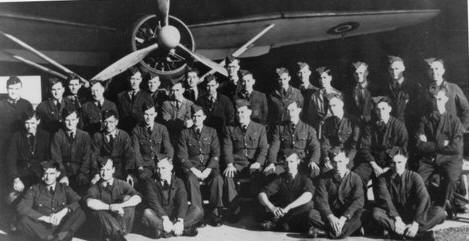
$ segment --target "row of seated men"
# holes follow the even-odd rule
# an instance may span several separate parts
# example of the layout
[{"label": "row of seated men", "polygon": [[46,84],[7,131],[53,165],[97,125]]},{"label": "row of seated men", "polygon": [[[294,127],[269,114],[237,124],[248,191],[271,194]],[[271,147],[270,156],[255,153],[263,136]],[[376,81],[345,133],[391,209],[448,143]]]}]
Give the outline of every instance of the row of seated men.
[{"label": "row of seated men", "polygon": [[[407,153],[409,137],[404,123],[391,115],[393,108],[393,99],[388,97],[375,98],[375,104],[366,102],[370,110],[376,105],[376,119],[369,121],[365,118],[354,118],[344,111],[344,96],[336,93],[327,96],[327,114],[324,120],[316,129],[302,121],[304,100],[286,97],[279,102],[284,108],[280,114],[286,118],[285,122],[268,126],[269,138],[265,127],[254,120],[256,102],[252,103],[248,100],[236,99],[235,105],[227,104],[220,110],[235,109],[237,117],[234,123],[218,125],[209,121],[214,109],[196,106],[192,104],[187,106],[188,101],[177,101],[183,93],[182,83],[175,83],[171,88],[173,98],[162,103],[145,103],[139,108],[129,107],[142,112],[142,123],[133,128],[130,136],[115,127],[125,119],[121,106],[118,114],[115,110],[97,111],[97,129],[90,138],[87,133],[77,129],[82,119],[86,127],[84,113],[103,102],[90,102],[94,106],[85,108],[86,104],[81,105],[63,106],[60,101],[44,102],[37,108],[37,115],[26,115],[24,125],[27,131],[12,136],[7,157],[13,187],[19,190],[24,186],[26,178],[19,178],[18,170],[29,172],[34,170],[37,181],[37,161],[48,159],[38,156],[41,152],[37,147],[42,147],[44,156],[49,155],[59,163],[62,174],[60,181],[69,184],[80,193],[86,190],[89,183],[96,183],[99,179],[97,162],[110,156],[114,160],[117,176],[136,186],[156,174],[155,161],[166,155],[175,158],[177,174],[185,180],[191,203],[200,208],[201,202],[199,180],[209,179],[211,214],[214,225],[220,223],[220,208],[228,207],[233,217],[240,213],[237,203],[237,187],[234,179],[245,176],[255,180],[255,184],[269,183],[269,174],[282,174],[287,169],[284,154],[286,148],[294,148],[301,162],[301,171],[313,178],[330,166],[330,155],[342,149],[353,164],[353,171],[360,176],[365,186],[370,178],[375,178],[388,171],[394,153]],[[455,110],[463,108],[467,101],[458,87],[443,81],[443,87],[428,92],[432,108],[418,124],[415,147],[409,155],[421,155],[418,171],[426,181],[434,171],[440,172],[442,178],[440,195],[434,198],[435,204],[442,207],[451,199],[455,179],[460,175],[462,154],[462,126],[457,115],[464,112]],[[60,112],[51,111],[59,116],[56,125],[46,125],[47,119],[40,114],[41,107],[50,103]],[[209,77],[206,84],[209,94],[207,100],[217,109],[217,100],[210,100],[219,84],[215,78]],[[25,101],[16,95],[3,102],[3,108],[9,108],[26,106]],[[91,82],[92,96],[103,98],[104,86],[98,82]],[[21,87],[21,81],[12,77],[7,84],[9,96]],[[287,82],[287,90],[295,90],[289,84],[289,74],[282,68],[279,72],[279,82]],[[63,83],[53,82],[50,93],[63,96]],[[129,99],[133,103],[139,103],[132,90],[118,96]],[[156,109],[160,109],[166,126],[154,122],[157,115]],[[136,72],[129,81],[138,80],[131,86],[139,86],[141,73]],[[433,60],[429,66],[440,67],[440,78],[443,64],[442,60]],[[15,111],[1,111],[15,117],[3,121],[18,121]],[[363,71],[367,64],[361,63],[357,65],[357,72]],[[36,136],[38,122],[43,126]],[[55,126],[56,130],[48,130],[47,126]],[[369,93],[358,98],[370,97]],[[27,134],[30,127],[34,133]],[[39,132],[43,133],[43,138],[39,138]],[[185,117],[177,116],[183,112]],[[51,135],[50,148],[48,141]]]}]

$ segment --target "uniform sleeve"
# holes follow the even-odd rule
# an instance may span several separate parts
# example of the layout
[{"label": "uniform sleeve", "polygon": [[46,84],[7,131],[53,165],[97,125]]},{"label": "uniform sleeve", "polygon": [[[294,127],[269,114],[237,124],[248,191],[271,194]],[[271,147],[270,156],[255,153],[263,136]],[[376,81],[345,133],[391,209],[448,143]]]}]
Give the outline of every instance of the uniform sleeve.
[{"label": "uniform sleeve", "polygon": [[463,146],[463,127],[460,121],[456,118],[455,117],[451,123],[450,129],[451,127],[451,133],[453,133],[453,135],[449,141],[449,144],[445,146],[441,145],[442,143],[438,143],[439,145],[437,148],[437,152],[440,154],[447,155],[453,155],[462,154]]},{"label": "uniform sleeve", "polygon": [[215,130],[214,129],[211,133],[211,137],[210,139],[212,140],[210,146],[210,157],[209,162],[207,166],[207,168],[213,168],[211,169],[218,168],[219,166],[220,152],[220,148],[219,139]]},{"label": "uniform sleeve", "polygon": [[138,137],[138,133],[137,128],[134,128],[132,132],[132,143],[135,154],[135,160],[137,168],[143,166],[143,158],[140,151],[140,146]]},{"label": "uniform sleeve", "polygon": [[354,215],[356,211],[364,207],[365,198],[364,195],[363,188],[363,184],[359,176],[351,176],[351,174],[348,175],[350,175],[350,179],[349,179],[352,183],[351,187],[352,189],[350,195],[350,203],[343,215],[349,219]]},{"label": "uniform sleeve", "polygon": [[268,150],[268,145],[266,131],[264,126],[263,125],[260,129],[260,135],[258,147],[258,151],[256,159],[256,162],[260,163],[262,168],[264,166]]},{"label": "uniform sleeve", "polygon": [[188,156],[187,141],[187,131],[183,130],[179,136],[178,140],[177,149],[177,155],[176,153],[177,158],[185,168],[189,169],[193,167],[193,165]]},{"label": "uniform sleeve", "polygon": [[366,126],[363,134],[360,139],[360,152],[362,153],[364,161],[367,162],[372,162],[376,161],[374,157],[371,153],[371,128],[368,126]]},{"label": "uniform sleeve", "polygon": [[396,141],[394,145],[386,150],[387,154],[392,157],[392,155],[396,154],[398,150],[401,153],[407,153],[408,139],[408,134],[407,129],[404,124],[404,123],[396,119],[396,135]]},{"label": "uniform sleeve", "polygon": [[64,186],[66,195],[67,203],[67,207],[73,212],[79,208],[80,207],[79,202],[81,198],[73,189],[67,186]]},{"label": "uniform sleeve", "polygon": [[174,200],[176,203],[175,208],[176,206],[176,212],[177,218],[185,219],[188,207],[187,198],[187,193],[184,185],[182,181],[177,181],[176,183],[177,187],[177,191],[175,195],[175,200]]},{"label": "uniform sleeve", "polygon": [[122,194],[125,195],[131,196],[140,195],[130,184],[124,181],[119,180],[121,184],[123,189],[122,189],[124,193]]},{"label": "uniform sleeve", "polygon": [[65,171],[63,164],[62,156],[61,143],[62,141],[60,136],[59,135],[60,132],[56,132],[58,133],[55,133],[51,143],[51,159],[59,164],[61,172],[65,174],[64,169]]},{"label": "uniform sleeve", "polygon": [[388,212],[389,216],[394,217],[400,216],[396,209],[394,205],[386,183],[386,179],[382,176],[377,179],[377,190],[376,194],[377,196],[376,198],[378,202],[378,205],[384,209]]},{"label": "uniform sleeve", "polygon": [[268,163],[271,164],[277,164],[278,162],[278,154],[280,147],[280,130],[279,126],[275,126],[274,129],[272,136],[271,143],[268,152]]},{"label": "uniform sleeve", "polygon": [[280,188],[280,187],[282,180],[280,176],[277,176],[274,180],[269,183],[263,188],[261,192],[267,193],[265,194],[270,197],[270,196],[274,195],[279,192]]},{"label": "uniform sleeve", "polygon": [[435,142],[430,141],[429,142],[428,137],[426,142],[421,141],[419,137],[421,135],[426,135],[425,130],[425,126],[427,121],[426,118],[422,117],[420,123],[419,121],[419,126],[415,137],[416,141],[416,145],[417,149],[420,153],[427,154],[434,154],[436,150],[436,146]]},{"label": "uniform sleeve", "polygon": [[145,199],[147,203],[148,206],[156,213],[158,217],[166,216],[170,216],[169,215],[161,205],[159,196],[157,192],[154,187],[155,184],[149,179],[148,178],[145,182]]},{"label": "uniform sleeve", "polygon": [[308,136],[309,141],[308,145],[308,149],[310,153],[310,158],[309,162],[311,163],[315,163],[319,165],[319,161],[321,153],[320,152],[320,144],[318,140],[316,132],[314,129],[314,128],[308,126],[309,131],[308,132],[309,138]]},{"label": "uniform sleeve", "polygon": [[226,164],[229,164],[234,162],[233,155],[233,144],[231,138],[230,131],[231,130],[227,127],[226,126],[223,135],[223,156]]},{"label": "uniform sleeve", "polygon": [[174,156],[174,150],[170,140],[169,134],[167,128],[164,126],[162,126],[162,141],[164,146],[165,154],[167,155],[172,159]]},{"label": "uniform sleeve", "polygon": [[329,203],[329,199],[327,187],[327,179],[325,178],[320,178],[317,186],[316,199],[316,204],[320,213],[322,214],[322,216],[326,217],[332,213]]},{"label": "uniform sleeve", "polygon": [[38,191],[36,187],[37,186],[32,186],[26,193],[18,204],[17,206],[17,210],[20,215],[29,217],[33,219],[37,219],[42,216],[44,216],[44,215],[33,209],[34,201],[35,197],[38,195]]},{"label": "uniform sleeve", "polygon": [[99,188],[97,184],[92,185],[89,189],[88,189],[85,197],[84,198],[85,200],[89,198],[94,199],[99,199],[100,194],[99,192]]},{"label": "uniform sleeve", "polygon": [[426,222],[426,212],[428,209],[430,205],[430,197],[426,189],[423,179],[417,174],[413,175],[412,176],[413,184],[414,184],[412,188],[414,189],[417,204],[415,208],[415,214],[414,212],[415,221],[421,225],[425,224]]},{"label": "uniform sleeve", "polygon": [[162,116],[163,120],[168,121],[171,119],[171,107],[169,102],[165,101],[164,103],[163,101],[162,108]]},{"label": "uniform sleeve", "polygon": [[461,120],[462,124],[464,130],[469,130],[469,103],[464,93],[459,86],[455,85],[455,102],[458,114]]}]

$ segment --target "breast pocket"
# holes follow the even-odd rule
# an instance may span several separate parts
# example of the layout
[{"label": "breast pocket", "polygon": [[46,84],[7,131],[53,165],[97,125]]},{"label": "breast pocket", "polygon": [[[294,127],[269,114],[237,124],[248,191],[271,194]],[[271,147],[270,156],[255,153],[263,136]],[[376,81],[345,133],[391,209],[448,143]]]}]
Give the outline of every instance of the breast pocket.
[{"label": "breast pocket", "polygon": [[307,141],[307,137],[306,133],[299,133],[299,134],[295,136],[295,142],[294,146],[298,149],[304,149],[306,147]]},{"label": "breast pocket", "polygon": [[248,136],[247,139],[247,144],[248,148],[256,148],[258,144],[259,139],[258,134],[257,132],[254,132],[253,135]]}]

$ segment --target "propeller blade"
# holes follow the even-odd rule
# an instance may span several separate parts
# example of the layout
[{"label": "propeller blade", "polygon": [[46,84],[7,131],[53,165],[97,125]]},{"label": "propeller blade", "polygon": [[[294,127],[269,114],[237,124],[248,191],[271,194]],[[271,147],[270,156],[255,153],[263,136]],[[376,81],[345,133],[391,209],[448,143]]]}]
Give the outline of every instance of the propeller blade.
[{"label": "propeller blade", "polygon": [[[276,25],[274,24],[270,24],[260,32],[243,45],[231,54],[232,56],[236,58],[240,56],[250,48],[253,44],[256,41],[264,35]],[[213,69],[208,72],[204,74],[201,78],[202,79],[203,79],[210,74],[216,73],[215,72]],[[225,60],[221,60],[223,61],[219,62],[219,65],[224,66],[225,64]]]},{"label": "propeller blade", "polygon": [[158,12],[157,16],[159,16],[160,20],[164,21],[163,22],[163,26],[169,25],[168,24],[169,13],[170,5],[170,0],[157,0],[158,4]]},{"label": "propeller blade", "polygon": [[88,83],[88,81],[71,70],[60,64],[34,48],[21,40],[17,38],[12,35],[2,32],[2,34],[6,37],[19,45],[25,49],[31,52],[55,67],[67,73],[72,73],[78,76],[82,82],[87,83]]},{"label": "propeller blade", "polygon": [[46,67],[36,63],[32,61],[16,55],[12,55],[12,57],[26,64],[38,69],[47,73],[55,76],[65,80],[66,78],[67,80],[67,76],[64,75],[57,72]]},{"label": "propeller blade", "polygon": [[125,71],[129,68],[135,65],[141,61],[149,54],[154,50],[158,48],[158,44],[155,43],[147,47],[133,52],[123,57],[106,68],[92,78],[94,80],[105,81]]},{"label": "propeller blade", "polygon": [[225,77],[228,76],[226,69],[217,63],[203,56],[199,55],[196,54],[181,44],[180,44],[177,46],[190,55],[195,59],[200,62],[204,64],[213,70],[225,76]]}]

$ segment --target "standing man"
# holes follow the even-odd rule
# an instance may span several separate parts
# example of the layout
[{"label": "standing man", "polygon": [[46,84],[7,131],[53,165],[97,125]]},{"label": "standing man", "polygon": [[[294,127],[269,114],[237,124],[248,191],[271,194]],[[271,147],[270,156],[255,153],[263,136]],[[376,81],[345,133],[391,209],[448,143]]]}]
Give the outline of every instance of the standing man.
[{"label": "standing man", "polygon": [[435,173],[439,174],[441,179],[438,190],[434,199],[436,205],[443,207],[451,202],[457,181],[461,175],[462,167],[463,143],[463,126],[457,117],[447,111],[448,103],[449,99],[448,94],[449,90],[442,88],[435,93],[434,98],[434,107],[432,112],[424,116],[421,121],[417,133],[417,149],[422,157],[419,162],[419,167],[418,172],[422,177],[424,182],[427,183],[431,175]]},{"label": "standing man", "polygon": [[269,109],[269,119],[272,125],[275,125],[287,120],[288,120],[287,107],[287,103],[296,102],[301,106],[303,106],[304,102],[303,96],[302,96],[300,91],[290,85],[291,76],[288,70],[284,66],[276,69],[278,80],[278,88],[271,93],[269,97],[270,104]]},{"label": "standing man", "polygon": [[185,180],[189,194],[191,204],[203,209],[202,202],[202,196],[199,183],[202,181],[206,183],[210,189],[209,194],[209,203],[211,211],[211,221],[214,226],[221,226],[221,209],[223,206],[222,194],[223,196],[223,180],[220,174],[220,167],[219,163],[220,157],[220,145],[216,130],[210,127],[204,125],[204,120],[206,119],[206,115],[201,107],[194,105],[192,111],[193,127],[183,130],[178,142],[177,156],[181,163],[185,176]]},{"label": "standing man", "polygon": [[239,59],[236,58],[230,55],[231,56],[226,57],[225,60],[225,69],[226,69],[228,73],[228,77],[226,78],[222,81],[220,81],[220,93],[232,99],[240,89],[240,82],[241,78],[239,74],[240,67],[239,63]]},{"label": "standing man", "polygon": [[[313,226],[326,231],[327,235],[332,238],[339,239],[346,238],[352,234],[362,226],[361,220],[364,204],[364,195],[362,182],[360,177],[355,173],[350,171],[348,167],[349,159],[344,151],[340,151],[332,157],[332,162],[333,170],[328,171],[320,179],[317,188],[316,194],[317,211],[313,210]],[[316,236],[316,231],[312,228],[309,234]]]},{"label": "standing man", "polygon": [[[311,71],[309,64],[308,64],[304,62],[297,62],[298,68],[297,77],[298,75],[299,81],[299,88],[298,88],[303,96],[304,102],[305,100],[304,106],[304,110],[308,110],[309,108],[310,100],[313,93],[319,89],[317,88],[311,84],[310,77],[312,72]],[[302,113],[302,119],[307,121],[308,117],[305,111],[303,112]]]},{"label": "standing man", "polygon": [[268,145],[266,131],[264,126],[251,120],[252,111],[248,102],[244,100],[236,100],[237,122],[235,125],[226,127],[223,138],[223,157],[226,163],[226,167],[223,173],[225,178],[224,183],[227,203],[229,207],[232,221],[236,221],[239,217],[240,209],[237,198],[239,190],[235,183],[241,178],[249,178],[251,184],[250,188],[251,194],[257,193],[261,180],[260,172],[264,165],[268,149]]},{"label": "standing man", "polygon": [[68,185],[58,183],[57,180],[61,174],[58,163],[49,161],[42,162],[43,171],[41,183],[36,184],[28,190],[18,205],[17,210],[20,216],[20,220],[17,228],[25,235],[33,240],[44,240],[71,241],[75,233],[86,220],[85,214],[81,209],[79,204],[80,198]]},{"label": "standing man", "polygon": [[88,89],[90,86],[88,81],[82,83],[80,78],[77,74],[70,73],[67,79],[69,93],[70,94],[65,97],[70,100],[71,104],[77,109],[81,111],[82,104],[86,102],[89,97],[89,89]]},{"label": "standing man", "polygon": [[199,207],[193,204],[188,207],[187,194],[184,186],[184,182],[173,174],[173,167],[172,160],[166,157],[157,161],[157,178],[149,178],[146,183],[145,190],[145,199],[148,206],[143,213],[142,222],[147,229],[151,232],[151,238],[157,239],[163,237],[169,237],[173,235],[178,236],[182,235],[189,236],[195,236],[198,234],[196,226],[203,218],[203,210]]},{"label": "standing man", "polygon": [[392,170],[378,178],[376,198],[377,204],[372,213],[374,221],[386,230],[399,237],[400,239],[405,238],[415,238],[419,236],[422,240],[426,240],[422,234],[445,220],[445,212],[443,208],[431,205],[431,201],[423,180],[417,173],[406,169],[407,157],[401,154],[394,155]]},{"label": "standing man", "polygon": [[286,164],[284,159],[278,157],[284,157],[284,150],[294,149],[301,161],[300,166],[300,172],[311,177],[316,177],[320,171],[319,165],[320,151],[320,144],[317,138],[317,134],[313,127],[310,126],[300,120],[301,106],[296,102],[291,102],[287,104],[288,116],[289,120],[275,127],[273,133],[268,155],[268,166],[264,169],[264,173],[268,175],[273,173],[275,174],[279,174],[286,171]]},{"label": "standing man", "polygon": [[168,94],[166,90],[167,89],[160,88],[161,86],[161,81],[160,76],[151,72],[148,75],[148,83],[147,81],[148,90],[154,105],[158,113],[161,109],[161,107],[164,101],[168,100]]},{"label": "standing man", "polygon": [[82,113],[81,113],[83,125],[83,130],[87,131],[91,135],[102,130],[103,125],[102,120],[102,113],[106,111],[112,111],[117,113],[118,109],[114,103],[104,98],[104,93],[105,89],[102,82],[98,81],[91,81],[91,92],[92,100],[87,102],[83,104]]},{"label": "standing man", "polygon": [[214,75],[210,75],[206,77],[207,94],[199,99],[197,103],[199,105],[203,108],[207,116],[207,120],[205,122],[206,125],[213,128],[217,130],[220,135],[226,126],[232,124],[234,120],[234,113],[233,104],[230,99],[226,96],[218,92],[219,83],[217,79]]},{"label": "standing man", "polygon": [[130,90],[122,92],[118,94],[117,103],[119,111],[120,121],[120,128],[130,133],[133,129],[138,123],[143,121],[143,106],[146,105],[148,106],[153,104],[153,101],[150,95],[146,91],[141,91],[140,86],[143,79],[142,72],[137,67],[133,67],[129,69],[130,76],[129,81],[130,86]]},{"label": "standing man", "polygon": [[347,103],[349,103],[349,113],[350,113],[358,118],[362,124],[367,123],[371,120],[372,113],[373,109],[373,105],[372,94],[369,88],[368,75],[369,73],[367,64],[363,62],[358,61],[358,62],[353,63],[354,71],[354,78],[356,82],[355,87],[353,87],[352,93],[349,94],[350,97]]},{"label": "standing man", "polygon": [[102,160],[98,163],[100,170],[100,181],[90,187],[85,198],[86,205],[91,211],[92,217],[97,221],[97,225],[99,232],[99,240],[114,241],[124,241],[126,240],[124,236],[132,230],[135,212],[135,208],[142,200],[139,194],[131,185],[124,181],[113,177],[115,170],[112,159]]},{"label": "standing man", "polygon": [[241,82],[240,81],[241,86],[240,91],[237,92],[234,98],[235,100],[240,99],[247,100],[250,104],[253,112],[251,118],[252,120],[264,125],[268,124],[267,123],[268,111],[268,104],[267,99],[265,94],[256,90],[253,88],[256,82],[256,81],[251,72],[247,70],[240,70]]},{"label": "standing man", "polygon": [[193,102],[197,102],[201,96],[205,95],[205,91],[206,92],[203,88],[199,87],[199,85],[202,81],[199,76],[200,73],[198,69],[194,68],[189,68],[186,73],[186,85],[187,87],[184,93],[184,97],[189,100]]}]

